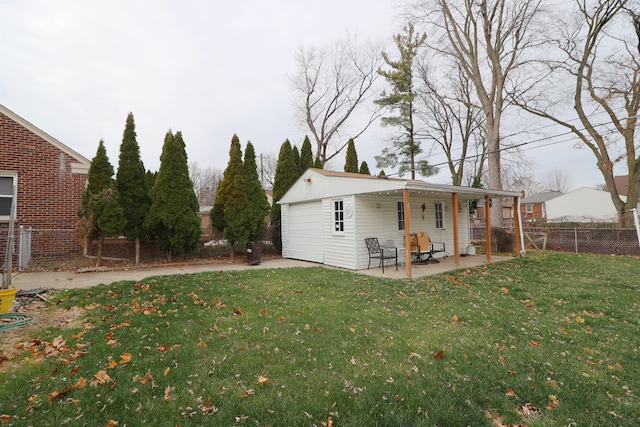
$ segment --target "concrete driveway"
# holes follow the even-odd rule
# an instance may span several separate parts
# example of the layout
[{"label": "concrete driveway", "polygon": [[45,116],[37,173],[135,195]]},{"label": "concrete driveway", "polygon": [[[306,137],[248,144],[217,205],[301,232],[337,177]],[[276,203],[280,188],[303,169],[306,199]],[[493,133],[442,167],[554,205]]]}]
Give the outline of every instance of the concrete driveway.
[{"label": "concrete driveway", "polygon": [[[65,271],[61,272],[21,272],[12,276],[12,285],[19,290],[50,289],[83,288],[125,280],[138,281],[154,276],[174,275],[216,271],[250,270],[255,269],[300,267],[321,266],[321,264],[289,259],[276,258],[263,260],[259,265],[250,266],[245,263],[233,263],[225,264],[219,263],[156,267],[145,267],[120,270],[112,270],[84,272]],[[441,258],[438,264],[415,265],[412,268],[412,277],[417,278],[441,273],[458,269],[464,269],[486,264],[485,256],[481,255],[461,257],[460,266],[456,267],[452,258]],[[392,279],[403,279],[407,277],[403,266],[399,266],[397,272],[394,266],[387,266],[383,274],[381,268],[372,266],[370,269],[360,270],[355,273],[379,277],[386,277]],[[513,259],[510,257],[492,256],[492,262],[498,262]]]}]

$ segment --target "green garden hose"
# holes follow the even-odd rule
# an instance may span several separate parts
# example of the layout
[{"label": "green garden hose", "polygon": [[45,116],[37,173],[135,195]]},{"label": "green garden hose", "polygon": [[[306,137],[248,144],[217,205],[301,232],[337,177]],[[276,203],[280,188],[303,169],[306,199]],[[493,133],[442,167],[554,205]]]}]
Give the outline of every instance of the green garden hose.
[{"label": "green garden hose", "polygon": [[0,332],[12,329],[20,328],[28,325],[34,322],[35,318],[35,315],[26,313],[19,313],[6,313],[0,314]]}]

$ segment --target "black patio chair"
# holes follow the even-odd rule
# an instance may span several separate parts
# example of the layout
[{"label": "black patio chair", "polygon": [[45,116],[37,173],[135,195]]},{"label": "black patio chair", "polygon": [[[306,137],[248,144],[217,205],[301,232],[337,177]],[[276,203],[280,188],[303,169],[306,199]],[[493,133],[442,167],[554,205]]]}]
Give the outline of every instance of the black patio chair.
[{"label": "black patio chair", "polygon": [[369,259],[368,270],[370,267],[371,259],[379,259],[379,267],[381,267],[384,274],[384,268],[385,260],[389,259],[393,259],[395,263],[397,271],[397,249],[394,251],[388,251],[385,255],[384,249],[380,245],[377,238],[365,238],[365,242],[368,250],[369,255]]}]

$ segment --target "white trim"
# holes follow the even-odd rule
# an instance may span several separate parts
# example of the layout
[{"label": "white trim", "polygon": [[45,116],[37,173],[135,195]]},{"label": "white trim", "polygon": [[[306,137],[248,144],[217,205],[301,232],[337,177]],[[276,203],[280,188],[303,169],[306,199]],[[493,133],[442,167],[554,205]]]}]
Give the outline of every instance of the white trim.
[{"label": "white trim", "polygon": [[[12,178],[12,187],[11,204],[11,208],[10,212],[13,212],[14,216],[13,220],[17,219],[15,217],[16,209],[13,209],[13,205],[17,203],[17,194],[18,178],[18,174],[15,172],[4,171],[0,170],[0,177]],[[4,223],[5,222],[9,222],[11,218],[11,213],[8,215],[0,215],[0,222]],[[4,198],[9,198],[5,196]]]}]

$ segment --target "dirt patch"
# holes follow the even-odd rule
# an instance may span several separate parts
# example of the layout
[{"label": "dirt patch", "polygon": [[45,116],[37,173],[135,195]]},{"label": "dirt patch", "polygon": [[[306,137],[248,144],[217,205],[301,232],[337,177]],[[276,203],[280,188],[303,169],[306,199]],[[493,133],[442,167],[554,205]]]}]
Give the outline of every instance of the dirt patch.
[{"label": "dirt patch", "polygon": [[38,336],[38,332],[49,327],[72,327],[81,326],[81,318],[85,315],[85,310],[79,307],[63,308],[47,303],[39,298],[35,298],[29,297],[27,302],[26,298],[16,298],[18,304],[23,307],[19,312],[34,314],[35,318],[34,322],[21,328],[4,330],[0,332],[0,373],[4,373],[21,362],[19,356],[24,350],[15,348],[21,343],[29,342],[36,338],[44,340],[46,338]]}]

